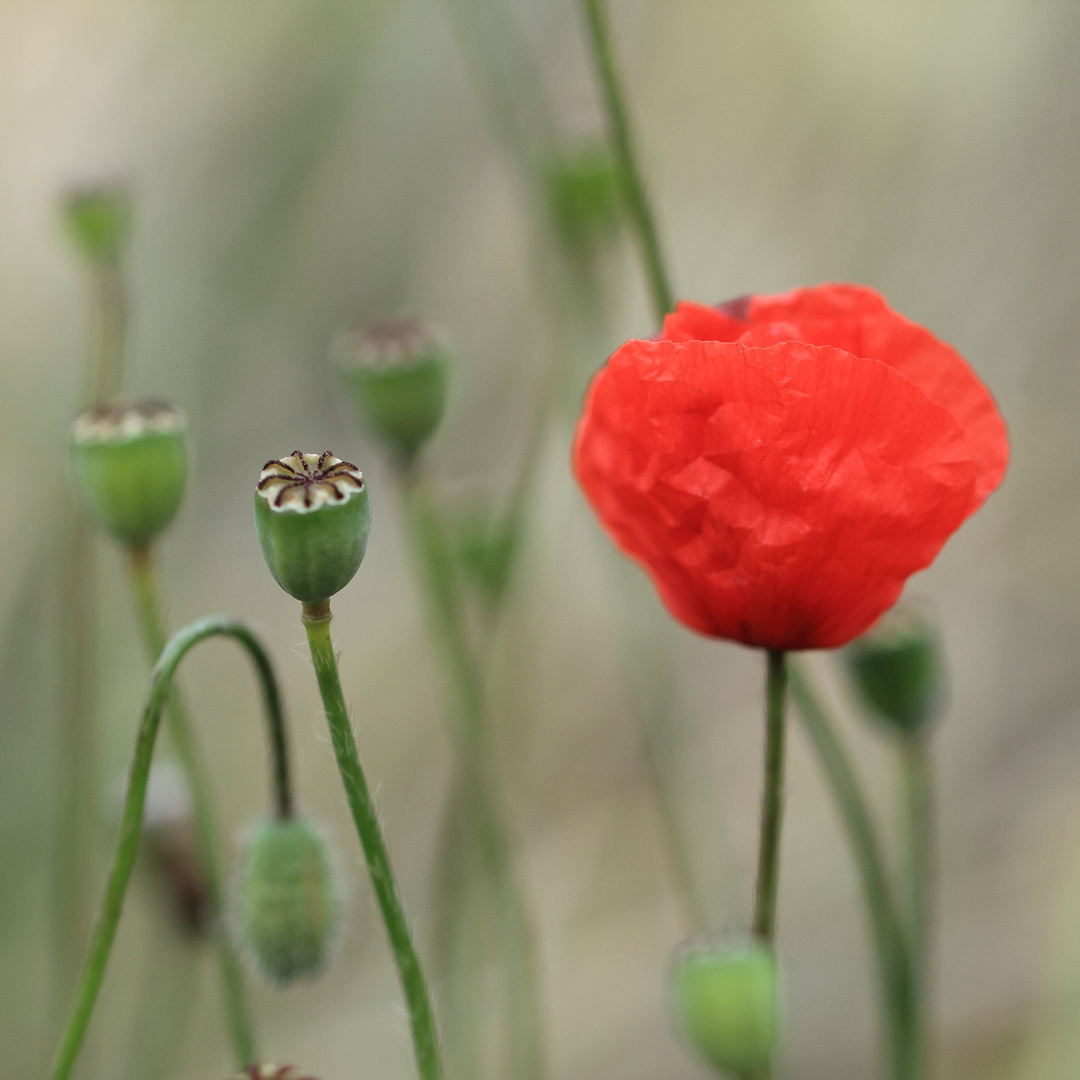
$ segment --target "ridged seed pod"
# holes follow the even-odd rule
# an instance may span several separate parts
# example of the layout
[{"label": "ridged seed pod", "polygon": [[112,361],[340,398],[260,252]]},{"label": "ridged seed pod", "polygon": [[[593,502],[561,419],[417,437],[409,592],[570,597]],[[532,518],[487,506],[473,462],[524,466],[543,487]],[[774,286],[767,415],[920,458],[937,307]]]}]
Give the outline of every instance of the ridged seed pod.
[{"label": "ridged seed pod", "polygon": [[303,603],[320,603],[328,600],[352,580],[364,557],[371,526],[370,502],[361,472],[355,466],[332,455],[329,450],[318,456],[297,451],[288,457],[268,462],[263,468],[255,494],[255,522],[261,548],[272,575],[285,591]]},{"label": "ridged seed pod", "polygon": [[272,983],[282,985],[318,974],[326,964],[333,946],[340,910],[339,895],[327,847],[317,830],[304,818],[268,819],[256,826],[247,843],[239,873],[233,912],[236,935],[254,967]]},{"label": "ridged seed pod", "polygon": [[693,944],[675,956],[671,973],[671,1005],[678,1027],[697,1052],[719,1070],[739,1074],[752,1074],[769,1066],[777,1045],[780,1031],[778,977],[775,956],[768,946],[752,939],[727,942],[702,942]]},{"label": "ridged seed pod", "polygon": [[77,491],[88,512],[107,533],[128,546],[143,546],[153,539],[172,522],[182,502],[187,478],[186,419],[180,409],[157,402],[143,402],[130,405],[101,405],[82,413],[72,427],[70,447],[71,470]]}]

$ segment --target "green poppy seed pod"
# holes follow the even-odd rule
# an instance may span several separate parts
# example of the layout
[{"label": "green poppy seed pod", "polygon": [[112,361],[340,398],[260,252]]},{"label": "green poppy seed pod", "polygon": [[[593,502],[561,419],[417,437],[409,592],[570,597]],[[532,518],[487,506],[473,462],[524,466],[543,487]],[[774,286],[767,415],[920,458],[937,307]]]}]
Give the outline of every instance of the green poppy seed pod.
[{"label": "green poppy seed pod", "polygon": [[774,952],[766,945],[751,938],[736,941],[695,943],[676,954],[672,965],[670,1000],[678,1027],[698,1053],[719,1070],[739,1074],[750,1074],[767,1068],[776,1049],[780,1031],[778,975]]},{"label": "green poppy seed pod", "polygon": [[171,406],[152,401],[129,406],[117,405],[96,406],[81,415],[73,424],[70,449],[71,469],[78,492],[89,513],[106,532],[129,546],[143,546],[164,530],[173,520],[182,501],[187,477],[186,422],[183,412]]},{"label": "green poppy seed pod", "polygon": [[334,941],[340,906],[339,895],[326,844],[311,823],[300,817],[267,819],[255,827],[247,843],[238,876],[233,915],[236,936],[255,968],[271,982],[281,985],[316,975],[327,963]]},{"label": "green poppy seed pod", "polygon": [[925,730],[941,711],[945,697],[945,665],[939,637],[929,616],[916,605],[906,604],[887,612],[872,630],[855,641],[845,651],[845,660],[853,683],[860,697],[876,715],[904,734],[913,735]]},{"label": "green poppy seed pod", "polygon": [[127,242],[132,212],[132,201],[129,187],[120,180],[108,180],[78,186],[68,190],[63,201],[63,214],[69,232],[76,246],[91,263],[118,263]]},{"label": "green poppy seed pod", "polygon": [[288,1065],[262,1064],[248,1066],[244,1071],[235,1075],[231,1080],[316,1080],[295,1067]]},{"label": "green poppy seed pod", "polygon": [[546,185],[552,214],[560,233],[569,245],[586,253],[596,245],[597,241],[614,235],[622,218],[623,205],[617,168],[609,150],[604,145],[586,145],[569,154],[562,155],[546,169]]},{"label": "green poppy seed pod", "polygon": [[416,317],[402,317],[372,326],[342,333],[332,347],[332,360],[351,389],[357,407],[365,423],[397,453],[407,458],[415,454],[435,432],[443,416],[447,394],[448,351],[441,337],[431,325]]},{"label": "green poppy seed pod", "polygon": [[296,451],[288,457],[268,462],[263,468],[255,494],[255,522],[261,549],[272,575],[285,591],[303,603],[324,603],[352,580],[364,556],[371,526],[370,500],[361,473],[355,466],[332,455],[329,451],[317,456]]}]

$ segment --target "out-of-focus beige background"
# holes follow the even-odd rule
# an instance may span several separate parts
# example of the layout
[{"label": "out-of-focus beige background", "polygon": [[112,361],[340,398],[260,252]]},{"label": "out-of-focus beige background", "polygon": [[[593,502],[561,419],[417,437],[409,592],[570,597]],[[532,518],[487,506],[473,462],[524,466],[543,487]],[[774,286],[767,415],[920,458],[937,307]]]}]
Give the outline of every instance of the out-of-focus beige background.
[{"label": "out-of-focus beige background", "polygon": [[[551,1080],[691,1080],[707,1076],[672,1036],[664,1007],[664,965],[688,927],[646,758],[634,655],[661,656],[675,682],[657,745],[690,865],[715,929],[747,921],[759,778],[761,657],[672,626],[634,570],[621,566],[584,505],[567,468],[571,426],[584,376],[621,340],[654,332],[633,246],[625,235],[601,259],[602,318],[582,327],[559,316],[557,272],[522,162],[538,151],[504,134],[546,125],[564,145],[596,134],[601,123],[577,7],[568,0],[7,0],[0,8],[0,594],[0,1074],[43,1076],[58,1026],[49,940],[50,862],[58,803],[51,540],[65,507],[64,437],[79,400],[86,341],[86,282],[57,221],[56,194],[67,182],[122,169],[133,178],[138,204],[131,254],[130,393],[172,398],[188,409],[196,464],[186,505],[162,552],[173,625],[219,609],[254,620],[277,656],[291,709],[301,798],[334,835],[353,901],[337,964],[323,981],[291,991],[253,991],[266,1058],[295,1061],[324,1080],[410,1077],[406,1019],[338,785],[296,611],[264,570],[251,523],[251,488],[265,458],[328,447],[363,466],[377,519],[364,568],[334,607],[346,689],[422,950],[431,943],[434,866],[452,763],[441,670],[429,643],[387,462],[356,426],[324,359],[339,324],[417,307],[441,317],[458,344],[449,415],[428,456],[433,485],[448,504],[505,500],[555,365],[568,373],[538,454],[520,563],[492,656],[492,706],[503,796],[540,945]],[[939,1077],[1044,1080],[1076,1076],[1080,1018],[1080,8],[1064,1],[611,0],[643,162],[679,295],[704,301],[834,279],[864,281],[961,350],[993,390],[1010,425],[1015,456],[1004,486],[910,588],[935,600],[951,665],[952,706],[938,738],[941,825],[935,1037]],[[782,1075],[800,1080],[878,1076],[876,992],[857,882],[824,784],[797,725],[792,738],[780,914],[789,1032]],[[80,1075],[118,1080],[219,1080],[230,1071],[212,959],[170,930],[155,891],[137,876]],[[265,804],[264,751],[253,689],[228,646],[206,646],[184,676],[230,831],[238,834]],[[117,551],[102,543],[96,781],[104,793],[126,763],[146,675]],[[839,710],[884,821],[892,809],[892,762],[883,739],[858,721],[831,657],[812,664]],[[534,85],[501,48],[507,23],[538,62]],[[103,808],[94,859],[99,883],[111,835]]]}]

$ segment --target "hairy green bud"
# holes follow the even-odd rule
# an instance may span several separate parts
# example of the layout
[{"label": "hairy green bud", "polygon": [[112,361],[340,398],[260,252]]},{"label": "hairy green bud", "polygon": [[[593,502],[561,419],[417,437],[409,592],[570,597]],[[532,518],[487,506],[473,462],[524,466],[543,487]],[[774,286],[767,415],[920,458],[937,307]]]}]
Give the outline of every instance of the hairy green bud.
[{"label": "hairy green bud", "polygon": [[247,844],[239,874],[233,913],[237,937],[257,970],[273,983],[282,985],[318,974],[326,964],[332,948],[339,915],[340,901],[327,847],[316,829],[301,817],[267,819],[255,827]]},{"label": "hairy green bud", "polygon": [[63,201],[63,214],[69,232],[76,246],[91,263],[118,263],[128,240],[132,210],[132,201],[129,187],[120,180],[106,180],[72,187],[65,195]]},{"label": "hairy green bud", "polygon": [[332,455],[329,451],[317,456],[296,451],[288,457],[265,463],[255,493],[255,522],[261,549],[272,575],[285,591],[303,603],[324,603],[352,580],[364,557],[371,526],[370,502],[361,472],[355,466]]},{"label": "hairy green bud", "polygon": [[143,546],[160,534],[174,519],[183,498],[187,476],[186,421],[181,410],[156,402],[143,402],[132,405],[101,405],[84,412],[73,424],[70,446],[71,469],[77,490],[88,512],[107,533],[129,546]]},{"label": "hairy green bud", "polygon": [[777,1046],[780,1028],[777,965],[771,948],[753,938],[728,942],[702,942],[693,944],[676,955],[671,970],[671,1006],[680,1030],[698,1053],[719,1070],[742,1074],[755,1073],[768,1067]]},{"label": "hairy green bud", "polygon": [[915,605],[899,605],[882,617],[873,629],[849,645],[844,654],[850,676],[859,696],[877,716],[902,733],[913,735],[925,730],[941,711],[946,694],[945,664],[939,637],[929,617]]},{"label": "hairy green bud", "polygon": [[448,352],[440,337],[431,326],[419,319],[404,317],[340,334],[332,348],[332,359],[350,388],[361,416],[368,426],[397,453],[406,457],[414,455],[437,430],[446,405]]}]

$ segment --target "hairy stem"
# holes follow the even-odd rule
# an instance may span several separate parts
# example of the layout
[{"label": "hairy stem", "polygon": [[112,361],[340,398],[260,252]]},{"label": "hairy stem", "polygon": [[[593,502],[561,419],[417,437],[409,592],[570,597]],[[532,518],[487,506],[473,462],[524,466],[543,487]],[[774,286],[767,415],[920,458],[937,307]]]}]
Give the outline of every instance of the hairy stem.
[{"label": "hairy stem", "polygon": [[871,927],[888,1038],[889,1076],[894,1080],[908,1080],[912,1075],[912,982],[903,929],[886,871],[880,840],[855,772],[830,720],[798,666],[792,665],[790,676],[792,695],[823,768],[845,830],[859,875]]},{"label": "hairy stem", "polygon": [[441,1080],[442,1066],[437,1031],[427,986],[398,891],[376,811],[361,765],[341,686],[331,637],[329,604],[304,604],[302,619],[306,632],[333,746],[348,801],[397,968],[408,1010],[418,1071],[422,1080]]},{"label": "hairy stem", "polygon": [[510,993],[511,1028],[520,1080],[538,1080],[543,1074],[543,1044],[532,935],[525,905],[515,878],[509,843],[498,809],[490,751],[486,732],[483,677],[467,643],[452,561],[441,525],[414,477],[408,480],[408,517],[414,545],[421,567],[430,623],[442,652],[458,704],[459,722],[455,731],[459,763],[466,801],[476,827],[481,856],[495,892]]},{"label": "hairy stem", "polygon": [[[184,701],[178,689],[170,684],[167,695],[167,719],[170,737],[190,790],[201,859],[213,921],[225,1007],[236,1059],[242,1068],[255,1059],[255,1041],[240,964],[221,919],[224,890],[221,831],[215,812],[210,785]],[[130,570],[137,603],[140,628],[150,664],[156,663],[166,644],[165,624],[161,612],[156,578],[149,550],[145,547],[130,550]],[[286,794],[289,789],[286,770]]]},{"label": "hairy stem", "polygon": [[[253,632],[244,624],[225,616],[210,616],[190,625],[176,634],[162,650],[153,670],[138,732],[118,838],[109,875],[69,1020],[51,1072],[51,1080],[68,1080],[78,1055],[105,973],[138,847],[150,768],[162,713],[169,698],[176,669],[189,650],[201,641],[214,636],[229,636],[239,642],[251,656],[262,687],[264,706],[268,714],[280,715],[280,699],[269,656]],[[254,1055],[249,1051],[244,1067],[252,1063]]]},{"label": "hairy stem", "polygon": [[636,160],[627,108],[615,57],[606,0],[581,0],[590,34],[590,43],[598,77],[602,86],[610,134],[616,155],[624,197],[636,232],[657,320],[662,321],[664,316],[674,309],[673,293],[661,250],[651,208]]}]

